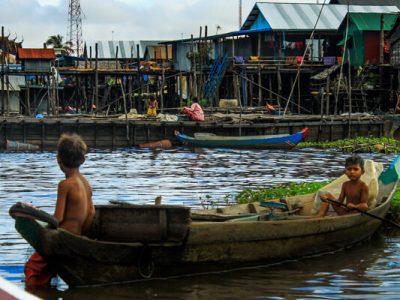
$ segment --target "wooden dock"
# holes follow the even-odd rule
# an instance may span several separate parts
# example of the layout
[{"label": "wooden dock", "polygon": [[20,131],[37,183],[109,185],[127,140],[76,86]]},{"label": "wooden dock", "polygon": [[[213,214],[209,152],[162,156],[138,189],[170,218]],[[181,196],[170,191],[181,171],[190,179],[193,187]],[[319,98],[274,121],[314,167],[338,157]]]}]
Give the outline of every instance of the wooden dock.
[{"label": "wooden dock", "polygon": [[26,117],[0,117],[0,147],[5,148],[6,141],[10,140],[37,145],[42,149],[54,149],[61,134],[65,132],[75,132],[81,135],[91,148],[111,148],[134,147],[140,144],[165,139],[170,139],[173,145],[179,144],[174,135],[174,130],[190,135],[196,132],[210,132],[220,135],[238,136],[243,135],[292,134],[301,130],[305,127],[309,128],[308,141],[331,141],[351,137],[366,136],[381,137],[386,135],[390,130],[384,117],[366,115],[340,116],[292,115],[286,116],[275,116],[269,115],[255,121],[244,120],[239,122],[229,119],[222,121],[211,120],[202,122],[184,121],[176,121],[172,122],[153,120],[122,120],[117,118],[105,117],[73,116],[47,117],[43,119],[38,119]]}]

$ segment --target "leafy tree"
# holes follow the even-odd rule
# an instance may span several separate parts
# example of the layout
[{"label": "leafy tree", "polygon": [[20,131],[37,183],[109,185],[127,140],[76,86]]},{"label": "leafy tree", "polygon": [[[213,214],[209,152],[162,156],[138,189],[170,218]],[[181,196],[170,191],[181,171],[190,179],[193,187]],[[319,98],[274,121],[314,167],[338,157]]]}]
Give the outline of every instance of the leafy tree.
[{"label": "leafy tree", "polygon": [[63,36],[59,35],[52,35],[54,36],[50,36],[45,43],[48,46],[53,46],[53,48],[60,48],[64,50],[68,54],[70,54],[74,52],[73,48],[72,50],[73,43],[70,41],[63,42]]}]

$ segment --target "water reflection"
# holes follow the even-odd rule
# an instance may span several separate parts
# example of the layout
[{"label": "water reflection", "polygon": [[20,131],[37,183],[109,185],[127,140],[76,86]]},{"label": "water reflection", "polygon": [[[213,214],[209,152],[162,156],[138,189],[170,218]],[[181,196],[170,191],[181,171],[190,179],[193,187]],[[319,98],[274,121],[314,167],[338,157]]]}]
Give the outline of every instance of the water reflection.
[{"label": "water reflection", "polygon": [[[345,154],[334,152],[323,152],[309,149],[300,151],[237,150],[225,149],[202,149],[190,150],[180,148],[162,151],[154,151],[131,149],[122,149],[114,151],[92,151],[81,169],[93,186],[95,204],[104,204],[111,200],[127,201],[135,203],[153,203],[155,196],[162,195],[164,204],[181,204],[193,207],[201,207],[201,200],[208,195],[215,199],[220,199],[229,194],[233,196],[245,188],[264,187],[291,181],[322,181],[342,173]],[[69,289],[61,282],[56,290],[35,291],[46,298],[83,299],[91,298],[102,299],[144,298],[149,299],[209,299],[223,298],[227,299],[254,298],[258,299],[315,298],[343,299],[376,297],[391,298],[400,293],[399,265],[400,238],[396,235],[389,237],[377,235],[368,243],[333,254],[285,264],[204,276],[143,282],[122,286],[104,287],[81,289]],[[8,208],[17,201],[31,202],[52,213],[54,209],[57,183],[64,177],[56,164],[54,151],[34,153],[0,153],[0,220],[0,275],[22,286],[22,265],[28,256],[29,248],[15,231],[13,221],[8,215]],[[363,158],[372,158],[387,165],[394,156],[367,154]]]}]

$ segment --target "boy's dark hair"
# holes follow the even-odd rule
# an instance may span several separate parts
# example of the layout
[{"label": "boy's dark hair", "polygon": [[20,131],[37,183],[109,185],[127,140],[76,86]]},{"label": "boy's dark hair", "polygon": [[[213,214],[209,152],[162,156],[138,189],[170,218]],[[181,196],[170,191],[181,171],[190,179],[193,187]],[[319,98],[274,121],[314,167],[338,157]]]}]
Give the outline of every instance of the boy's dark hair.
[{"label": "boy's dark hair", "polygon": [[198,103],[198,98],[197,97],[193,97],[192,100],[192,102],[197,103]]},{"label": "boy's dark hair", "polygon": [[351,165],[359,165],[363,170],[364,168],[364,160],[358,155],[354,154],[346,159],[345,163],[345,167],[347,167]]},{"label": "boy's dark hair", "polygon": [[87,152],[87,148],[86,144],[81,137],[77,134],[73,133],[74,134],[62,134],[58,142],[58,154],[59,158],[64,165],[69,168],[78,168],[85,160],[85,155]]}]

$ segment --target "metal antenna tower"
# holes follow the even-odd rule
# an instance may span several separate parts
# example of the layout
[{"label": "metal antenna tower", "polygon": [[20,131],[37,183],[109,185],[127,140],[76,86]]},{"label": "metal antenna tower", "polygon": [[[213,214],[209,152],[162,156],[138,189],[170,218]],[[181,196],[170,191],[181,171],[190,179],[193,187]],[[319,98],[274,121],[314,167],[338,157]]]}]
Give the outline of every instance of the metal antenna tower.
[{"label": "metal antenna tower", "polygon": [[83,50],[82,26],[82,12],[79,0],[69,0],[69,4],[68,21],[67,35],[68,41],[72,43],[72,48],[74,52],[78,57],[82,54]]}]

